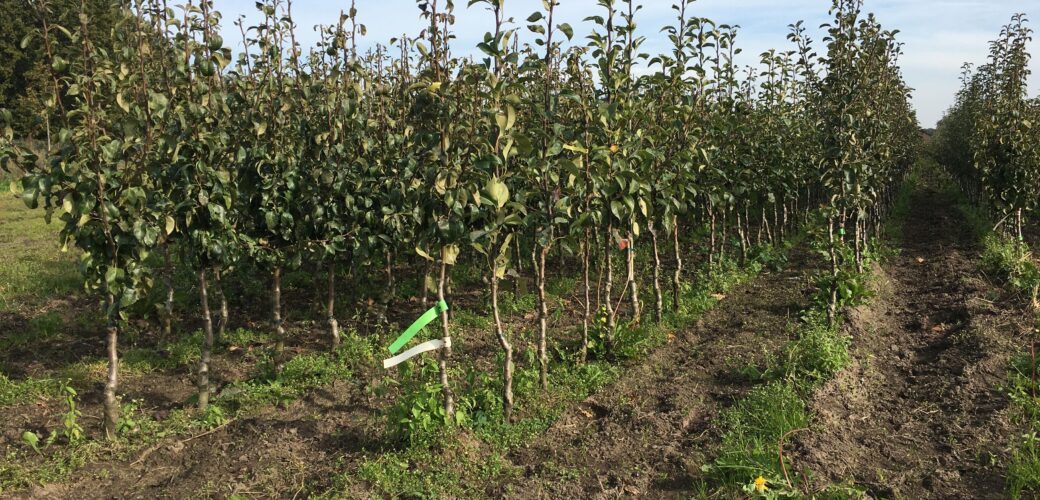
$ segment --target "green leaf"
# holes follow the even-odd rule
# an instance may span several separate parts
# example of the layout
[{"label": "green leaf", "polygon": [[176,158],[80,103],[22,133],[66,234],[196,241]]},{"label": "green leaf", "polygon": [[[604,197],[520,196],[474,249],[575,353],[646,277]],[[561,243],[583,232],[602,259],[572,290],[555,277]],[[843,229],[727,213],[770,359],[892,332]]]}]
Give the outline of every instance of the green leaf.
[{"label": "green leaf", "polygon": [[535,12],[527,18],[527,22],[532,23],[536,22],[540,20],[544,17],[542,13],[540,12]]},{"label": "green leaf", "polygon": [[416,246],[415,249],[416,253],[421,257],[425,259],[430,261],[434,261],[433,257],[420,247]]},{"label": "green leaf", "polygon": [[125,272],[122,268],[116,267],[108,267],[105,274],[105,282],[109,289],[113,289],[119,280],[125,276]]},{"label": "green leaf", "polygon": [[116,94],[116,101],[118,106],[125,112],[129,112],[130,108],[122,92]]},{"label": "green leaf", "polygon": [[496,177],[492,177],[485,188],[491,200],[495,202],[498,208],[501,209],[509,201],[510,195],[508,188],[505,184]]},{"label": "green leaf", "polygon": [[33,432],[29,431],[24,431],[21,437],[23,442],[24,442],[36,451],[39,452],[39,436]]},{"label": "green leaf", "polygon": [[562,33],[563,32],[569,41],[573,39],[573,28],[567,23],[562,23],[558,25],[558,27]]},{"label": "green leaf", "polygon": [[442,260],[445,264],[450,265],[455,265],[460,251],[459,245],[447,245],[442,248]]},{"label": "green leaf", "polygon": [[515,124],[517,115],[515,109],[512,105],[506,104],[506,114],[507,118],[506,123],[505,130],[511,130]]},{"label": "green leaf", "polygon": [[583,154],[588,152],[588,150],[576,144],[564,144],[563,149],[574,152],[583,153]]},{"label": "green leaf", "polygon": [[172,234],[176,227],[176,223],[173,217],[169,216],[166,216],[165,221],[165,229],[166,235]]}]

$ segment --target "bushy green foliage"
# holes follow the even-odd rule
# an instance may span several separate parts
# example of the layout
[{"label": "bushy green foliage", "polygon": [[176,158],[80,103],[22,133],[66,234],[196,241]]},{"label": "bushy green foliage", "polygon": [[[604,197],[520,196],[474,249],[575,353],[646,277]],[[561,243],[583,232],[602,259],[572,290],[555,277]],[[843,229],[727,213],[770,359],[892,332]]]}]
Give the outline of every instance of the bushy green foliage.
[{"label": "bushy green foliage", "polygon": [[1037,378],[1040,374],[1040,361],[1029,352],[1014,357],[1011,362],[1008,379],[1007,391],[1012,404],[1012,419],[1026,430],[1022,435],[1010,436],[1012,441],[1007,473],[1007,493],[1012,498],[1023,498],[1040,493],[1040,396],[1040,386]]},{"label": "bushy green foliage", "polygon": [[1026,297],[1036,300],[1038,287],[1040,287],[1040,269],[1033,257],[1031,252],[1025,244],[996,234],[990,234],[984,237],[981,264],[983,270],[1007,284],[1010,288]]},{"label": "bushy green foliage", "polygon": [[818,307],[805,312],[800,323],[794,327],[797,337],[785,345],[782,354],[782,365],[785,376],[791,380],[815,384],[828,380],[846,366],[849,360],[849,350],[850,338],[842,332],[839,327],[827,320],[825,312]]},{"label": "bushy green foliage", "polygon": [[39,397],[58,397],[61,393],[61,385],[59,381],[48,379],[29,378],[19,381],[14,381],[10,379],[4,374],[0,373],[0,407],[28,403]]},{"label": "bushy green foliage", "polygon": [[724,431],[718,456],[711,465],[705,467],[710,474],[728,484],[738,483],[742,484],[758,476],[763,476],[772,481],[780,483],[783,477],[777,453],[778,444],[783,436],[792,431],[806,427],[810,420],[805,404],[793,385],[784,381],[775,381],[753,389],[722,416],[722,427]]},{"label": "bushy green foliage", "polygon": [[997,39],[989,44],[990,51],[987,63],[974,67],[965,65],[962,77],[962,87],[953,106],[939,123],[936,134],[935,156],[953,175],[972,201],[994,213],[1006,235],[1022,236],[1023,212],[1030,213],[1037,208],[1037,190],[1040,183],[1040,135],[1036,132],[1040,119],[1040,98],[1028,98],[1029,45],[1032,35],[1026,15],[1020,12],[1002,29]]}]

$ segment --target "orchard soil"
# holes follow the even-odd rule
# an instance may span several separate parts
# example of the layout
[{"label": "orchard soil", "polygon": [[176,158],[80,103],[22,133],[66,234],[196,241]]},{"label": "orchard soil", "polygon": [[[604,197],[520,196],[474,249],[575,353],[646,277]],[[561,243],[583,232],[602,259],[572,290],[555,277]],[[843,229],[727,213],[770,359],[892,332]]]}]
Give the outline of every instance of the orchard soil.
[{"label": "orchard soil", "polygon": [[[1030,327],[1021,307],[978,272],[975,242],[948,193],[926,186],[914,192],[897,252],[874,270],[877,296],[849,313],[845,330],[853,337],[851,366],[815,391],[809,401],[814,420],[810,430],[796,434],[786,448],[789,468],[805,478],[800,487],[809,492],[832,483],[853,483],[875,497],[979,498],[1003,496],[1002,456],[1016,430],[1006,415],[1006,397],[999,389],[1006,376],[1008,356],[1021,350],[1021,334]],[[823,260],[803,245],[794,247],[783,270],[765,269],[757,279],[732,289],[690,329],[670,332],[667,344],[628,364],[620,379],[564,410],[556,422],[529,444],[505,456],[515,472],[481,486],[485,495],[515,497],[687,497],[715,488],[700,468],[712,460],[720,439],[718,416],[757,383],[747,372],[762,372],[793,334],[789,325],[809,305],[813,275],[822,271]],[[269,406],[232,420],[205,434],[179,435],[87,463],[66,480],[13,493],[25,497],[187,498],[204,496],[303,497],[328,489],[331,477],[354,470],[361,461],[399,446],[386,440],[382,411],[392,396],[375,396],[369,390],[384,374],[373,366],[359,367],[353,377],[310,392],[284,407]],[[49,306],[83,331],[32,348],[0,353],[5,372],[14,379],[45,376],[85,356],[101,356],[103,346],[90,321],[71,321],[94,305],[76,297]],[[143,410],[160,421],[195,391],[190,367],[125,376],[121,389],[125,401],[139,399]],[[54,428],[63,410],[58,402],[31,401],[0,409],[3,446],[16,447],[24,430]],[[252,345],[218,354],[214,367],[221,384],[250,377],[257,358]],[[497,374],[490,330],[461,333],[456,357],[478,357],[477,365]],[[321,323],[291,331],[291,353],[322,351]],[[96,435],[100,388],[81,388],[84,427]],[[29,319],[14,311],[0,317],[3,328],[17,328]],[[379,495],[362,481],[341,494],[349,496]],[[576,305],[565,297],[562,305],[570,311],[555,327],[574,325]],[[412,297],[394,316],[413,317],[421,308]],[[534,328],[530,314],[512,318],[517,330]],[[458,298],[461,304],[479,305],[482,296],[475,292]],[[486,452],[479,443],[465,449],[479,456]],[[310,301],[305,286],[295,300]],[[532,340],[524,336],[520,350]]]},{"label": "orchard soil", "polygon": [[976,238],[956,205],[954,193],[925,185],[913,193],[899,251],[875,271],[877,294],[868,305],[854,309],[849,316],[848,330],[852,337],[852,365],[816,392],[809,406],[817,418],[810,432],[796,435],[792,462],[820,483],[853,481],[875,498],[1004,498],[1003,460],[1010,442],[1020,434],[1007,417],[1007,398],[1000,388],[1006,381],[1009,357],[1021,350],[1030,327],[1027,313],[978,271]]}]

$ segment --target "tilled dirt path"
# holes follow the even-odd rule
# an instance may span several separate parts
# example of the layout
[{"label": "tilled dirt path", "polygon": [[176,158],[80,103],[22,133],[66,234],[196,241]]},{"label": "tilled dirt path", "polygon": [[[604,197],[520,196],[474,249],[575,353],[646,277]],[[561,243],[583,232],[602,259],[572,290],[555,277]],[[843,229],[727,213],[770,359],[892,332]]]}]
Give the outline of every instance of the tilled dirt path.
[{"label": "tilled dirt path", "polygon": [[998,309],[988,297],[996,297],[993,287],[978,276],[973,236],[948,194],[923,187],[913,195],[900,252],[879,269],[879,294],[867,305],[851,312],[849,333],[853,336],[853,365],[818,391],[810,407],[817,416],[812,430],[797,437],[793,462],[796,468],[810,471],[816,485],[851,480],[877,498],[1001,498],[1004,486],[1001,467],[997,464],[1011,432],[1005,413],[1006,398],[998,388],[1005,379],[1008,355],[1014,350],[1013,341],[1024,317]]},{"label": "tilled dirt path", "polygon": [[567,412],[528,448],[514,454],[512,462],[525,468],[525,477],[497,492],[507,496],[527,498],[540,497],[569,498],[636,496],[689,498],[697,486],[701,465],[710,460],[706,445],[716,438],[714,425],[721,410],[729,406],[752,386],[732,373],[752,363],[761,363],[767,353],[775,353],[789,337],[785,329],[788,321],[807,305],[810,289],[808,278],[819,259],[803,248],[794,249],[787,269],[780,272],[766,272],[751,282],[734,289],[689,331],[677,332],[669,344],[627,368],[623,377]]}]

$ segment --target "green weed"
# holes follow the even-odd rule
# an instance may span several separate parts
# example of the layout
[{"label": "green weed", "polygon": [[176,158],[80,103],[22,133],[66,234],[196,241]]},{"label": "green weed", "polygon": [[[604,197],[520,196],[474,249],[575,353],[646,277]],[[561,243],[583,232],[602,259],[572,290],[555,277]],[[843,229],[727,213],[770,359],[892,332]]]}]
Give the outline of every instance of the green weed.
[{"label": "green weed", "polygon": [[1040,363],[1036,362],[1030,353],[1015,357],[1012,361],[1009,375],[1008,392],[1015,414],[1012,415],[1023,422],[1028,431],[1016,440],[1012,447],[1008,466],[1006,483],[1010,498],[1020,498],[1027,495],[1031,496],[1040,493],[1040,397],[1040,388],[1035,382],[1035,375],[1040,372]]},{"label": "green weed", "polygon": [[755,388],[722,416],[723,435],[719,454],[713,464],[705,467],[706,471],[719,480],[728,484],[743,484],[760,476],[778,484],[783,476],[776,449],[781,438],[791,431],[806,427],[810,419],[804,402],[791,384],[779,380]]},{"label": "green weed", "polygon": [[4,256],[0,269],[0,311],[10,311],[41,306],[53,298],[68,295],[80,289],[82,285],[76,259],[78,253],[74,251],[62,252],[58,235],[59,225],[48,225],[41,212],[29,210],[21,200],[8,195],[0,197],[0,255]]},{"label": "green weed", "polygon": [[983,240],[983,249],[981,259],[981,266],[984,272],[994,275],[1014,291],[1037,301],[1037,291],[1040,286],[1040,269],[1037,265],[1030,250],[1024,243],[1018,242],[993,234],[988,234]]},{"label": "green weed", "polygon": [[785,376],[790,380],[815,384],[828,380],[846,366],[849,360],[849,350],[850,338],[842,333],[837,325],[832,324],[827,320],[825,312],[819,308],[808,309],[803,315],[802,321],[795,326],[797,338],[787,343],[782,352],[782,366]]},{"label": "green weed", "polygon": [[56,398],[62,394],[61,384],[58,380],[29,378],[19,381],[13,381],[0,372],[0,407],[8,406],[30,402],[38,398]]}]

